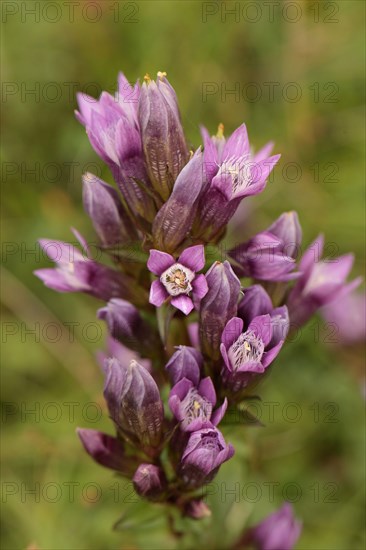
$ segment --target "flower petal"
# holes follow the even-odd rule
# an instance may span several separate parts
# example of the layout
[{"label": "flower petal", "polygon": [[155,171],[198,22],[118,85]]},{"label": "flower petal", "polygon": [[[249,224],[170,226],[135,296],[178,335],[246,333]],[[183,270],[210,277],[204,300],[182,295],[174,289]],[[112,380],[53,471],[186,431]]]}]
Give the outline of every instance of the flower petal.
[{"label": "flower petal", "polygon": [[220,350],[222,357],[223,357],[226,368],[231,372],[233,370],[227,354],[227,352],[224,344],[222,343],[220,346]]},{"label": "flower petal", "polygon": [[185,295],[181,295],[172,298],[171,303],[172,305],[181,311],[186,315],[188,315],[194,308],[193,302],[192,302],[191,298]]},{"label": "flower petal", "polygon": [[264,344],[264,346],[267,346],[271,340],[273,331],[271,318],[269,314],[265,314],[267,315],[262,315],[254,318],[249,325],[248,331],[253,331],[256,335],[260,337]]},{"label": "flower petal", "polygon": [[223,150],[222,161],[228,158],[235,157],[240,157],[245,155],[249,153],[250,148],[248,135],[246,126],[244,123],[234,131],[228,139]]},{"label": "flower petal", "polygon": [[203,268],[205,264],[205,260],[204,247],[203,245],[197,245],[185,249],[179,257],[178,262],[195,272],[199,271]]},{"label": "flower petal", "polygon": [[270,141],[263,147],[253,156],[253,160],[255,163],[259,163],[260,161],[264,160],[269,157],[274,147],[274,142]]},{"label": "flower petal", "polygon": [[261,361],[264,368],[266,368],[276,357],[280,351],[283,345],[284,341],[285,340],[281,340],[278,344],[271,349],[266,352],[266,350],[264,353]]},{"label": "flower petal", "polygon": [[208,290],[208,285],[206,279],[206,278],[203,274],[199,274],[201,275],[196,276],[194,280],[192,282],[193,294],[196,299],[201,300],[207,294]]},{"label": "flower petal", "polygon": [[150,291],[149,302],[157,307],[161,306],[168,296],[168,294],[166,290],[162,284],[159,280],[154,280],[151,285]]},{"label": "flower petal", "polygon": [[166,270],[175,263],[174,257],[169,254],[158,250],[152,249],[150,251],[150,255],[147,264],[148,269],[153,273],[158,276],[159,276]]},{"label": "flower petal", "polygon": [[226,396],[223,403],[216,411],[213,412],[211,419],[212,425],[217,426],[224,416],[227,409],[228,403]]},{"label": "flower petal", "polygon": [[222,342],[226,348],[230,347],[239,337],[243,330],[244,325],[243,320],[238,317],[234,317],[229,320],[224,329],[221,338]]},{"label": "flower petal", "polygon": [[210,377],[205,377],[200,383],[198,387],[199,394],[206,398],[214,407],[216,403],[216,394],[214,386],[212,381]]}]

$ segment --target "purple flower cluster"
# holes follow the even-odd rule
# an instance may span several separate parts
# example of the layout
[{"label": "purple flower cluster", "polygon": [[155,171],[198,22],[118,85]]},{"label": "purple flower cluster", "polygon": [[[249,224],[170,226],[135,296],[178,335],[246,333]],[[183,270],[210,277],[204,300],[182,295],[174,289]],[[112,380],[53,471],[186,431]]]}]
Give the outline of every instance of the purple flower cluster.
[{"label": "purple flower cluster", "polygon": [[[94,260],[85,240],[75,231],[80,249],[57,241],[42,240],[41,245],[56,267],[37,270],[36,274],[47,286],[61,292],[85,292],[103,301],[97,316],[106,322],[110,336],[108,353],[102,359],[105,382],[104,394],[115,429],[114,437],[92,430],[80,429],[79,435],[86,450],[97,462],[133,480],[136,492],[147,499],[174,504],[195,519],[209,514],[206,504],[198,498],[197,491],[214,477],[221,465],[233,456],[234,450],[217,427],[229,406],[234,409],[263,377],[283,346],[291,325],[302,326],[319,308],[348,295],[359,281],[345,282],[352,266],[352,256],[348,255],[328,261],[321,260],[322,238],[313,243],[298,262],[302,233],[296,212],[284,213],[266,229],[230,249],[224,257],[207,259],[206,245],[217,245],[224,237],[227,225],[243,199],[263,192],[269,175],[281,156],[271,156],[272,142],[254,154],[244,123],[225,140],[222,124],[213,138],[202,128],[203,150],[189,151],[182,126],[176,94],[163,72],[159,72],[155,82],[147,74],[142,85],[137,82],[132,89],[123,74],[119,74],[118,91],[115,96],[103,92],[99,100],[83,95],[78,95],[79,109],[75,116],[85,128],[92,147],[109,168],[117,186],[112,186],[90,174],[83,176],[83,203],[99,239],[97,249],[110,265]],[[286,507],[251,532],[252,542],[265,549],[291,548],[301,528],[289,518],[291,511]]]}]

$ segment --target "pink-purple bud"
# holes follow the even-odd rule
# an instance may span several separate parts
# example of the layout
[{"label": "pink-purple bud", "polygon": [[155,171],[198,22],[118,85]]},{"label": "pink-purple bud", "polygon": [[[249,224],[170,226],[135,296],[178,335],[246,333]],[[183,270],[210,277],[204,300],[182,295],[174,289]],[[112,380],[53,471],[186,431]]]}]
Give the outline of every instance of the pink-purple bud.
[{"label": "pink-purple bud", "polygon": [[138,110],[138,115],[146,164],[150,179],[154,188],[164,200],[168,199],[178,175],[188,160],[188,151],[180,118],[175,92],[163,73],[159,73],[156,82],[146,76],[142,86]]},{"label": "pink-purple bud", "polygon": [[127,366],[114,359],[109,359],[106,366],[106,379],[104,393],[108,406],[110,414],[122,436],[141,447],[147,452],[160,446],[163,434],[163,407],[158,386],[148,371],[134,360]]},{"label": "pink-purple bud", "polygon": [[238,302],[241,288],[241,283],[233,271],[228,261],[224,262],[216,262],[206,274],[206,278],[208,286],[208,292],[201,302],[200,315],[200,338],[203,353],[216,361],[221,356],[219,351],[222,332],[227,322],[236,315]]},{"label": "pink-purple bud", "polygon": [[158,500],[166,487],[166,481],[164,473],[161,468],[155,465],[147,463],[143,463],[138,466],[132,480],[136,493],[151,500]]}]

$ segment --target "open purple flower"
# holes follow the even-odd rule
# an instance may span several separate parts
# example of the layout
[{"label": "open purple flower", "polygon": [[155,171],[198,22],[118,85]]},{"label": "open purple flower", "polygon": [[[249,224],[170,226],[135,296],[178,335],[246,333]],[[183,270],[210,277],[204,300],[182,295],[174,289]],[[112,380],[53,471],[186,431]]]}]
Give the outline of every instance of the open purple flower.
[{"label": "open purple flower", "polygon": [[321,307],[331,303],[334,299],[339,299],[350,292],[360,284],[362,278],[357,278],[350,283],[346,284],[346,280],[352,268],[354,258],[352,254],[348,254],[329,260],[319,260],[323,252],[324,243],[324,239],[321,234],[309,247],[305,252],[299,264],[299,270],[302,274],[291,291],[287,302],[291,323],[298,327],[306,323],[315,312]]},{"label": "open purple flower", "polygon": [[150,250],[150,256],[147,265],[149,270],[160,278],[152,282],[150,293],[150,302],[157,307],[160,307],[166,299],[171,298],[171,304],[185,314],[188,315],[206,294],[208,290],[206,279],[203,274],[196,275],[196,272],[201,270],[205,265],[204,248],[201,244],[185,249],[179,257],[177,261],[169,254],[155,249]]},{"label": "open purple flower", "polygon": [[293,511],[291,504],[285,503],[280,509],[270,515],[249,531],[247,538],[248,542],[253,542],[257,550],[292,550],[298,539],[301,533],[302,527],[302,523],[296,520]]},{"label": "open purple flower", "polygon": [[119,78],[119,88],[115,98],[106,92],[102,92],[99,101],[80,92],[77,96],[80,111],[75,113],[77,119],[85,128],[92,146],[96,152],[109,167],[117,183],[126,202],[133,213],[146,219],[152,221],[156,213],[154,202],[149,194],[145,193],[135,180],[143,181],[147,187],[151,187],[145,166],[142,143],[139,124],[137,118],[137,107],[141,92],[140,86],[138,82],[132,87],[121,72]]},{"label": "open purple flower", "polygon": [[191,488],[198,487],[205,483],[211,481],[217,472],[221,464],[230,459],[234,453],[234,449],[231,444],[226,443],[223,436],[219,430],[213,426],[193,432],[190,436],[186,447],[183,453],[179,470],[179,474],[185,485]]},{"label": "open purple flower", "polygon": [[224,383],[235,392],[248,386],[258,375],[262,374],[278,354],[283,344],[289,325],[287,310],[286,306],[272,310],[268,313],[246,318],[246,325],[240,317],[233,317],[227,324],[222,334],[222,342],[220,349],[224,362],[222,374]]},{"label": "open purple flower", "polygon": [[251,277],[258,280],[275,281],[287,281],[298,277],[299,273],[293,273],[296,264],[294,259],[284,253],[282,240],[267,231],[263,231],[242,244],[229,251],[230,257],[234,259],[237,265],[233,265],[234,272],[240,277]]},{"label": "open purple flower", "polygon": [[301,227],[296,212],[289,212],[283,214],[267,229],[250,238],[249,240],[235,247],[229,251],[229,256],[235,260],[237,265],[232,266],[235,272],[239,277],[251,277],[258,280],[275,281],[287,281],[299,277],[299,273],[293,272],[296,264],[295,260],[302,237]]},{"label": "open purple flower", "polygon": [[223,126],[219,131],[218,136],[210,138],[207,130],[203,128],[204,150],[204,160],[206,171],[206,185],[201,197],[196,224],[196,234],[203,236],[208,240],[217,236],[234,214],[242,199],[262,192],[265,187],[267,179],[281,155],[269,156],[273,144],[269,144],[256,155],[252,155],[246,127],[243,123],[226,141],[223,135]]},{"label": "open purple flower", "polygon": [[105,301],[115,297],[124,298],[137,305],[145,304],[144,293],[141,288],[137,289],[135,281],[130,277],[93,260],[88,255],[88,248],[86,242],[75,230],[74,233],[82,246],[82,252],[70,244],[55,240],[43,239],[39,241],[44,253],[57,264],[55,268],[44,268],[34,271],[35,275],[43,281],[45,285],[59,292],[84,292]]},{"label": "open purple flower", "polygon": [[175,417],[180,422],[180,426],[183,431],[192,432],[203,428],[212,425],[216,426],[222,419],[227,409],[227,400],[215,411],[213,411],[217,400],[214,386],[210,377],[202,379],[197,388],[189,379],[184,378],[177,383],[171,390],[169,400],[169,406]]}]

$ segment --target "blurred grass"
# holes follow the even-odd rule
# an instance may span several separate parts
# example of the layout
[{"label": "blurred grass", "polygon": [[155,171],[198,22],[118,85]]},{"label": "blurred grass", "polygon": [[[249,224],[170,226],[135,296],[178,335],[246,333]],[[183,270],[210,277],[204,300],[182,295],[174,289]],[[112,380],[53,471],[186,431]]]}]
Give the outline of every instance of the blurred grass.
[{"label": "blurred grass", "polygon": [[[265,419],[266,429],[244,428],[240,432],[225,429],[238,450],[234,461],[223,467],[212,491],[213,522],[182,526],[192,532],[188,540],[173,539],[161,521],[154,526],[140,520],[138,527],[115,534],[109,528],[126,509],[133,515],[137,503],[127,503],[129,486],[116,498],[113,474],[97,466],[83,453],[73,430],[79,425],[111,430],[102,399],[102,377],[92,354],[103,345],[104,329],[85,337],[84,326],[95,319],[96,301],[83,296],[57,295],[44,287],[31,273],[45,263],[35,244],[40,236],[73,241],[69,226],[76,227],[93,239],[92,228],[82,211],[80,178],[83,168],[100,172],[108,182],[112,179],[91,149],[82,127],[74,120],[75,90],[85,90],[89,82],[98,83],[98,88],[114,91],[118,71],[122,69],[130,80],[165,69],[178,94],[186,133],[192,144],[198,145],[200,122],[214,132],[219,121],[224,123],[228,134],[245,120],[251,141],[256,148],[273,138],[282,160],[265,192],[250,202],[234,225],[241,230],[234,235],[238,240],[266,226],[284,210],[297,209],[303,227],[305,245],[322,230],[342,253],[352,249],[356,255],[354,274],[360,274],[364,263],[364,106],[364,4],[356,0],[329,3],[298,2],[303,16],[295,23],[287,22],[277,7],[272,23],[262,3],[262,17],[252,24],[241,14],[238,23],[229,15],[221,21],[222,10],[239,4],[242,10],[247,2],[218,4],[218,13],[202,22],[204,3],[147,1],[133,3],[99,2],[102,12],[100,21],[92,24],[81,17],[82,2],[75,10],[75,21],[70,23],[62,1],[62,18],[55,23],[10,14],[3,28],[2,54],[3,80],[20,90],[12,95],[2,95],[2,227],[4,259],[3,296],[3,403],[17,403],[17,414],[5,406],[3,446],[3,549],[20,549],[32,544],[41,549],[158,548],[191,548],[199,543],[221,550],[249,520],[255,522],[283,500],[282,489],[289,483],[298,483],[303,494],[294,506],[305,527],[298,549],[338,550],[363,548],[363,400],[359,383],[363,364],[360,350],[342,350],[323,342],[315,343],[311,324],[296,343],[288,344],[260,393],[265,402],[280,402],[274,423]],[[225,496],[221,483],[233,488],[238,480],[242,490],[248,482],[258,483],[263,492],[257,503],[248,499]],[[303,415],[295,424],[284,419],[281,404],[298,403]],[[290,81],[301,87],[302,98],[293,104],[283,98],[282,92]],[[105,413],[98,423],[86,418],[85,404],[96,401]],[[255,83],[263,93],[259,101],[249,101],[245,93],[247,83]],[[300,180],[291,183],[283,170],[292,162],[301,168]],[[97,483],[103,492],[96,502],[82,491],[88,483]],[[325,22],[325,3],[338,6],[337,23]],[[338,423],[324,422],[328,404],[336,402]],[[47,99],[47,85],[54,81],[62,92],[57,101]],[[51,322],[63,327],[61,341],[52,344]],[[203,100],[204,83],[216,83],[219,91]],[[243,94],[238,102],[233,95],[220,93],[221,86],[230,91],[237,85]],[[333,88],[325,88],[328,82],[338,86],[334,104],[324,101]],[[41,96],[23,95],[25,82],[29,89],[40,84]],[[273,503],[268,497],[266,482],[277,482]],[[52,402],[61,407],[61,418],[52,423]],[[74,341],[63,324],[77,321]],[[40,419],[20,411],[30,409],[39,403]],[[276,82],[274,101],[268,100],[268,82]],[[332,489],[327,483],[336,484],[335,502],[324,502]],[[136,23],[122,21],[137,6]],[[40,498],[25,494],[39,482]],[[66,403],[76,403],[74,419],[70,417]],[[315,422],[313,404],[319,402],[320,420]],[[320,22],[314,22],[313,4],[319,6]],[[39,162],[41,177],[27,173]],[[120,21],[114,23],[112,7],[119,7]],[[319,83],[319,102],[314,102],[314,83]],[[69,484],[75,482],[75,498],[69,498]],[[36,329],[39,322],[40,336],[25,333],[27,329]],[[319,167],[319,182],[313,176],[316,163]],[[326,163],[336,163],[336,176],[328,177],[334,167]],[[62,493],[58,501],[50,484]],[[72,177],[67,163],[75,163]],[[247,470],[245,457],[250,458],[251,470]],[[50,494],[41,495],[44,488],[49,487]],[[25,2],[29,10],[37,3]],[[319,488],[318,503],[313,494]]]}]

